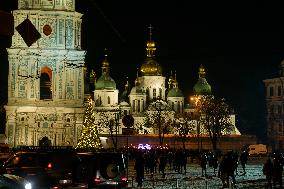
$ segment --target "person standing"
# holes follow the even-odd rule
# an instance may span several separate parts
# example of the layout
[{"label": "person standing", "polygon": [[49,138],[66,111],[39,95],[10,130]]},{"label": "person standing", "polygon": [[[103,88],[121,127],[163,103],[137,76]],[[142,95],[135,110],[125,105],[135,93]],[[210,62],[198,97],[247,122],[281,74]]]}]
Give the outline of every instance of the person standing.
[{"label": "person standing", "polygon": [[263,167],[263,173],[266,177],[266,188],[268,189],[272,189],[272,185],[273,171],[273,164],[270,158],[268,158]]},{"label": "person standing", "polygon": [[207,176],[206,170],[207,164],[207,157],[206,153],[202,153],[204,154],[201,154],[201,162],[200,162],[202,170],[202,176]]},{"label": "person standing", "polygon": [[282,177],[283,165],[282,165],[280,160],[279,158],[275,158],[273,162],[273,178],[272,176],[273,184],[274,188],[276,188],[276,184],[278,183],[281,189],[282,187]]},{"label": "person standing", "polygon": [[162,175],[162,178],[165,178],[165,169],[167,161],[167,158],[164,152],[163,151],[160,155],[159,160],[159,174],[161,171]]},{"label": "person standing", "polygon": [[248,155],[249,155],[247,151],[243,151],[245,152],[242,152],[240,156],[240,160],[243,171],[243,175],[247,174],[246,173],[246,168],[245,170],[248,159]]},{"label": "person standing", "polygon": [[142,152],[139,152],[137,155],[135,162],[134,168],[136,171],[136,177],[137,187],[142,187],[143,179],[144,181],[144,169],[145,163],[144,156]]},{"label": "person standing", "polygon": [[226,188],[228,187],[227,178],[227,174],[226,163],[225,165],[226,161],[226,155],[224,155],[221,160],[219,165],[218,176],[221,179],[222,183],[222,189]]}]

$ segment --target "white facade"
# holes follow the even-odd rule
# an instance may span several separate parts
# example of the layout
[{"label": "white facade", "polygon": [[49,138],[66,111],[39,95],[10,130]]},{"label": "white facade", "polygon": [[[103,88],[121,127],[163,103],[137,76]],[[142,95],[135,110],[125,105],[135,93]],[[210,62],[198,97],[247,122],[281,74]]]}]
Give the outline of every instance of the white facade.
[{"label": "white facade", "polygon": [[279,77],[271,78],[270,79],[266,79],[263,81],[265,86],[265,92],[267,113],[266,117],[267,121],[267,135],[269,140],[269,144],[271,145],[273,149],[283,149],[284,147],[284,118],[283,114],[284,110],[284,61],[282,61],[281,64],[281,73]]},{"label": "white facade", "polygon": [[149,98],[150,101],[159,97],[164,100],[166,99],[166,97],[165,90],[166,90],[165,86],[165,82],[166,78],[163,76],[142,76],[138,78],[140,84],[141,84],[140,86],[146,93]]},{"label": "white facade", "polygon": [[[7,142],[12,146],[25,145],[38,145],[43,138],[48,139],[52,145],[77,145],[77,139],[80,134],[82,126],[84,109],[84,72],[83,68],[85,55],[85,51],[81,50],[81,18],[82,14],[75,12],[75,0],[58,0],[54,1],[42,0],[19,0],[18,5],[19,10],[13,11],[15,30],[12,40],[12,46],[7,49],[9,62],[8,89],[8,103],[5,107],[7,116],[6,129]],[[25,19],[29,19],[36,29],[40,33],[41,37],[29,47],[27,45],[16,29]]]}]

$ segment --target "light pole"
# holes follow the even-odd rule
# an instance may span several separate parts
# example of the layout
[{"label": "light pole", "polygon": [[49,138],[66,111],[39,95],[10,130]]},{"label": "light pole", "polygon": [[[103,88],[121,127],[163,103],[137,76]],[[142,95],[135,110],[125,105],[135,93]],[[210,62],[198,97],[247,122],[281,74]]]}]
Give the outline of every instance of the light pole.
[{"label": "light pole", "polygon": [[116,152],[117,148],[117,144],[118,138],[117,139],[118,135],[118,130],[119,122],[121,111],[119,110],[114,113],[115,128],[115,146],[114,147]]},{"label": "light pole", "polygon": [[128,174],[129,170],[128,165],[129,165],[128,161],[129,163],[129,153],[128,140],[129,132],[133,133],[133,128],[132,128],[134,124],[134,118],[130,115],[125,115],[124,117],[123,115],[122,122],[125,127],[127,127],[126,133],[127,135],[127,177],[128,179]]},{"label": "light pole", "polygon": [[[196,95],[195,95],[190,98],[191,102],[192,100],[194,104],[194,112],[193,112],[195,116],[197,129],[197,138],[198,146],[198,150],[200,153],[200,148],[201,148],[202,151],[202,140],[200,141],[200,116],[199,112],[197,110],[198,103],[200,99],[200,96]],[[201,147],[200,147],[200,143],[201,143]]]}]

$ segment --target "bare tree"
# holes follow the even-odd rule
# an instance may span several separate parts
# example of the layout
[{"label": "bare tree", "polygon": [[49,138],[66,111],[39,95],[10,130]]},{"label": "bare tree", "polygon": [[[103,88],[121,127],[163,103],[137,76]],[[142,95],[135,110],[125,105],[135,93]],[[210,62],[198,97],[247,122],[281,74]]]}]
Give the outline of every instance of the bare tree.
[{"label": "bare tree", "polygon": [[108,134],[110,134],[113,145],[116,151],[117,147],[117,140],[118,130],[120,126],[120,122],[119,121],[120,117],[120,112],[119,110],[117,111],[107,112],[103,111],[99,111],[95,113],[98,117],[98,119],[96,119],[96,123],[99,127],[98,126],[99,133],[105,132],[107,129]]},{"label": "bare tree", "polygon": [[225,133],[229,133],[233,130],[234,126],[232,124],[230,120],[231,110],[229,106],[225,101],[225,99],[220,99],[210,95],[211,96],[201,96],[196,104],[196,111],[199,113],[200,117],[200,122],[205,128],[209,135],[212,145],[214,151],[218,150],[217,149],[217,144],[221,136]]},{"label": "bare tree", "polygon": [[174,128],[177,130],[178,134],[178,136],[181,140],[183,144],[183,148],[185,151],[185,143],[193,132],[194,132],[195,124],[193,115],[189,114],[191,113],[184,112],[183,113],[179,113],[175,114],[175,117],[173,121]]},{"label": "bare tree", "polygon": [[151,103],[150,104],[146,112],[146,123],[148,126],[153,128],[154,132],[157,131],[159,136],[159,140],[160,146],[163,146],[164,138],[165,134],[169,134],[170,133],[172,129],[171,124],[172,126],[172,121],[174,116],[174,112],[171,108],[165,101],[159,99]]}]

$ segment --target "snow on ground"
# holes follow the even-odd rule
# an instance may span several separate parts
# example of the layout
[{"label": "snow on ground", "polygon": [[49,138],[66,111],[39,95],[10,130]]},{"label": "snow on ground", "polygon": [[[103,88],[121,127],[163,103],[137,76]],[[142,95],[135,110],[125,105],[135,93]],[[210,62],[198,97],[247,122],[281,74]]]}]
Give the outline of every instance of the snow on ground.
[{"label": "snow on ground", "polygon": [[[182,189],[218,189],[222,186],[220,178],[219,178],[214,175],[213,168],[207,167],[207,177],[201,177],[201,168],[197,162],[191,163],[189,162],[187,166],[187,173],[179,174],[171,170],[167,169],[166,172],[166,178],[162,178],[162,175],[158,173],[154,174],[154,178],[152,180],[149,174],[145,174],[145,179],[143,183],[143,188],[152,189],[173,189],[177,188]],[[242,170],[241,165],[239,165],[238,170],[238,175],[236,175],[237,188],[264,188],[265,182],[265,177],[262,172],[262,167],[267,158],[250,158],[246,167],[246,173],[244,176]],[[133,168],[134,161],[129,161],[129,185],[134,188],[138,185],[135,181],[135,172]],[[232,188],[232,186],[229,187]]]}]

